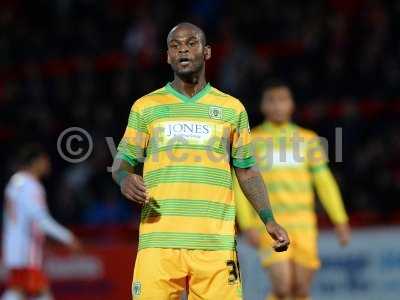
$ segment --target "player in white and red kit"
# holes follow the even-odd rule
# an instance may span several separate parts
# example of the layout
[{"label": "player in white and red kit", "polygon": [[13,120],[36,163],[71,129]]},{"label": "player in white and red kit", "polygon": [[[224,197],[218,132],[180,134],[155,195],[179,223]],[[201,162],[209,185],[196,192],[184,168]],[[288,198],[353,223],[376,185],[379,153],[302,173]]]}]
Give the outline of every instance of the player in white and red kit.
[{"label": "player in white and red kit", "polygon": [[9,181],[5,189],[4,214],[4,219],[2,240],[3,250],[3,263],[8,273],[7,288],[1,300],[24,300],[28,299],[43,300],[52,299],[47,279],[42,269],[43,251],[43,245],[45,234],[67,245],[75,251],[80,247],[79,241],[70,231],[55,221],[50,215],[47,206],[45,189],[39,180],[50,172],[50,161],[48,156],[39,145],[28,145],[21,152],[21,170],[14,174]]}]

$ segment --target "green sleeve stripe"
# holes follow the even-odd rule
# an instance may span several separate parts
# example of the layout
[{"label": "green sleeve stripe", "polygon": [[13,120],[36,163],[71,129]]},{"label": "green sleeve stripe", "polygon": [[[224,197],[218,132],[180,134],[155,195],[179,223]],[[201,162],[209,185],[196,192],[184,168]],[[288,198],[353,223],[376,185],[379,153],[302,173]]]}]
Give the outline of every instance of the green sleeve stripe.
[{"label": "green sleeve stripe", "polygon": [[143,148],[139,146],[130,144],[123,140],[118,147],[117,150],[125,153],[130,155],[131,156],[140,158],[144,157],[144,148]]},{"label": "green sleeve stripe", "polygon": [[143,207],[142,212],[142,221],[148,218],[163,216],[177,216],[192,217],[209,218],[229,221],[233,221],[235,218],[235,206],[226,204],[204,200],[175,199],[162,199],[164,200],[153,201]]},{"label": "green sleeve stripe", "polygon": [[312,173],[314,174],[322,171],[327,170],[328,167],[327,164],[323,164],[316,166],[312,166],[309,168]]},{"label": "green sleeve stripe", "polygon": [[248,168],[255,165],[256,163],[256,161],[254,157],[253,156],[245,159],[241,159],[233,158],[232,161],[233,165],[238,168]]},{"label": "green sleeve stripe", "polygon": [[234,249],[235,243],[233,235],[204,234],[198,233],[185,233],[163,232],[155,232],[151,233],[141,234],[139,237],[139,250],[147,248],[172,248],[187,249],[210,250],[230,250]]},{"label": "green sleeve stripe", "polygon": [[131,160],[135,160],[137,162],[144,162],[145,157],[144,153],[144,149],[134,145],[130,145],[123,140],[122,140],[117,149],[118,153],[120,153]]},{"label": "green sleeve stripe", "polygon": [[132,158],[121,152],[118,152],[117,155],[118,158],[127,162],[132,166],[135,167],[139,162],[134,158]]}]

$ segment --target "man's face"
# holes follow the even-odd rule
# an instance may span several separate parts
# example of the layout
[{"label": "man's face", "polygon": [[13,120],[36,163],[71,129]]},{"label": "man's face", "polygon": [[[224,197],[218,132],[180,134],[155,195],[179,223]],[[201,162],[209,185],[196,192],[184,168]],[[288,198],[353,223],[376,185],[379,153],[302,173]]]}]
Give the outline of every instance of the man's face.
[{"label": "man's face", "polygon": [[286,87],[276,87],[264,92],[262,100],[261,109],[264,116],[270,121],[276,123],[284,123],[290,121],[292,115],[294,110],[294,102],[290,90]]},{"label": "man's face", "polygon": [[210,58],[210,47],[203,45],[204,41],[202,40],[201,35],[197,30],[189,27],[178,27],[170,35],[168,41],[168,49],[167,53],[168,57],[168,62],[171,66],[175,74],[185,77],[200,72],[204,65],[204,62]]}]

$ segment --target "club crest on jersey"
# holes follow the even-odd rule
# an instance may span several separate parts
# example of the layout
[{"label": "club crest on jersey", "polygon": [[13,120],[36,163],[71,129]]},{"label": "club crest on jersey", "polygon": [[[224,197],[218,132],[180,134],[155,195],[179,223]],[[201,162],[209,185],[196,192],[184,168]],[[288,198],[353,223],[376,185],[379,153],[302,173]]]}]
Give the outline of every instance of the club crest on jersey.
[{"label": "club crest on jersey", "polygon": [[133,295],[136,296],[140,296],[141,292],[141,283],[139,282],[134,282],[133,289],[132,287],[133,291]]},{"label": "club crest on jersey", "polygon": [[221,107],[211,106],[209,109],[209,114],[210,118],[215,119],[221,120],[222,118],[222,114],[223,112]]}]

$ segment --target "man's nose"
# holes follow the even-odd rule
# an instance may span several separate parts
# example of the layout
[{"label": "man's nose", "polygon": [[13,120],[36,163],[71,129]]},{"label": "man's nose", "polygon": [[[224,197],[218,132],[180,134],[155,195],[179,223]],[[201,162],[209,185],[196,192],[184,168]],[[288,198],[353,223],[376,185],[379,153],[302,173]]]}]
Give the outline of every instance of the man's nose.
[{"label": "man's nose", "polygon": [[189,51],[187,46],[185,45],[181,45],[183,46],[179,47],[179,53],[187,53]]}]

